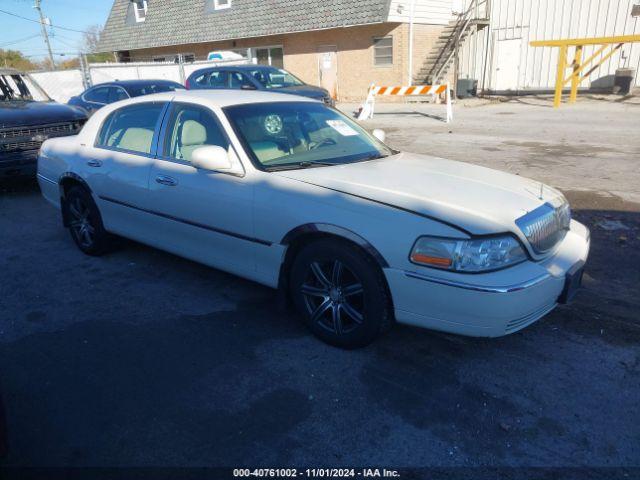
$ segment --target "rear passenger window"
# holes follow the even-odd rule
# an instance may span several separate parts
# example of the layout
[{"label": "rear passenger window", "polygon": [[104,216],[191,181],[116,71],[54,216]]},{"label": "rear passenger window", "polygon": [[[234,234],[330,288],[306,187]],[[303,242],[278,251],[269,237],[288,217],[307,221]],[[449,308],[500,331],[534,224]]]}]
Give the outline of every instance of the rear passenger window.
[{"label": "rear passenger window", "polygon": [[208,88],[217,89],[224,89],[228,88],[228,72],[224,71],[214,71],[210,73],[208,81]]},{"label": "rear passenger window", "polygon": [[165,104],[154,102],[133,105],[119,109],[112,113],[103,124],[95,146],[146,154],[150,154],[155,130],[159,118]]},{"label": "rear passenger window", "polygon": [[110,87],[97,87],[93,89],[88,91],[84,94],[84,98],[86,101],[103,104],[107,104],[108,102],[109,93]]},{"label": "rear passenger window", "polygon": [[121,100],[128,99],[129,97],[125,90],[119,87],[112,87],[110,93],[109,99],[109,103],[113,103]]}]

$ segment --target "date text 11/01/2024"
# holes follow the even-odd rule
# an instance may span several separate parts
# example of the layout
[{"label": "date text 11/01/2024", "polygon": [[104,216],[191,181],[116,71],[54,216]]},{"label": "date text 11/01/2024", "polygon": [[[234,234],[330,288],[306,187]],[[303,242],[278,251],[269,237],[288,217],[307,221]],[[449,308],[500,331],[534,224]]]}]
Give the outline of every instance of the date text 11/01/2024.
[{"label": "date text 11/01/2024", "polygon": [[303,469],[287,468],[283,469],[271,468],[265,469],[233,469],[233,476],[239,478],[244,477],[287,478],[305,477],[316,478],[347,478],[352,477],[375,478],[399,478],[400,474],[397,470],[374,468],[353,469],[345,468],[313,468]]}]

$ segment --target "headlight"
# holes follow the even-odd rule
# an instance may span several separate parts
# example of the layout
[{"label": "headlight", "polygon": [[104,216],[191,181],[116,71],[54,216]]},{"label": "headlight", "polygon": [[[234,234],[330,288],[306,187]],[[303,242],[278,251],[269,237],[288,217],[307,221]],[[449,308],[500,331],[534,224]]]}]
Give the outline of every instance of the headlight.
[{"label": "headlight", "polygon": [[410,260],[414,263],[430,267],[453,271],[474,273],[500,269],[525,261],[527,256],[520,243],[513,237],[509,235],[463,240],[425,236],[418,239],[414,245],[410,255]]}]

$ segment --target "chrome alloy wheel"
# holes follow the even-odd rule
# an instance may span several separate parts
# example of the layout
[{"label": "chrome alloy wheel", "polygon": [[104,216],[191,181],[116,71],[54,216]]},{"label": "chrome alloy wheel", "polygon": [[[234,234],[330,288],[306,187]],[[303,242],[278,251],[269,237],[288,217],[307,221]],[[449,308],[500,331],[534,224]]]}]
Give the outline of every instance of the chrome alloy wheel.
[{"label": "chrome alloy wheel", "polygon": [[88,248],[92,246],[94,242],[95,229],[91,222],[90,214],[91,215],[89,207],[84,203],[80,197],[74,197],[68,207],[68,210],[70,217],[69,225],[78,241],[83,247]]},{"label": "chrome alloy wheel", "polygon": [[361,281],[348,267],[338,260],[331,262],[313,262],[309,265],[305,281],[300,288],[308,312],[312,321],[328,331],[340,335],[351,332],[359,327],[364,321],[364,289]]}]

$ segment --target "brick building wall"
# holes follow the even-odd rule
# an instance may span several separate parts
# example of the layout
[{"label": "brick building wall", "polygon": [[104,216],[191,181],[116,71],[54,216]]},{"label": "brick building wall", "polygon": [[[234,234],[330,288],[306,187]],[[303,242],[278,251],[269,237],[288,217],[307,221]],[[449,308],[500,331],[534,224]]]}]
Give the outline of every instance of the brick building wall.
[{"label": "brick building wall", "polygon": [[[282,46],[284,54],[284,67],[307,83],[314,85],[320,85],[319,64],[320,59],[319,48],[325,46],[335,46],[337,50],[337,97],[340,102],[358,102],[363,100],[371,83],[382,85],[405,85],[409,82],[408,69],[409,25],[401,23],[383,23],[370,25],[305,32],[300,33],[217,42],[135,50],[130,51],[130,61],[149,61],[158,56],[181,53],[194,53],[197,59],[205,59],[209,51],[253,48],[269,46]],[[414,74],[418,71],[424,59],[435,43],[442,26],[415,24],[414,29]],[[373,38],[388,36],[393,37],[393,61],[392,65],[378,66],[374,64]]]}]

